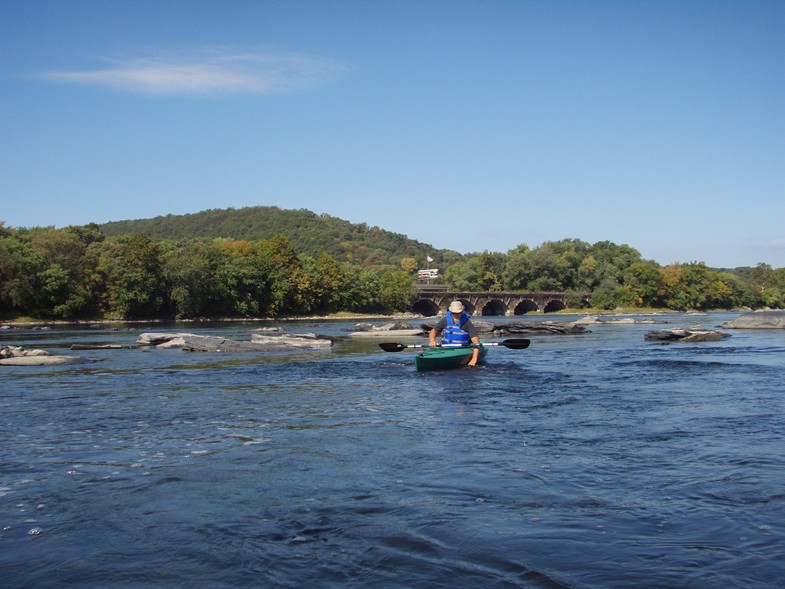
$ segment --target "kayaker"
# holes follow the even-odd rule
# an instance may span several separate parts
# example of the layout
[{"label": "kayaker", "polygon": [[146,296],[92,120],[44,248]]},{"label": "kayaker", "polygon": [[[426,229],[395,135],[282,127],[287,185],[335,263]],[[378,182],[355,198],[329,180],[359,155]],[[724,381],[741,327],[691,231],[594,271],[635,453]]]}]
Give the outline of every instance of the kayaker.
[{"label": "kayaker", "polygon": [[[429,334],[429,346],[434,347],[441,345],[465,345],[476,344],[473,349],[473,354],[467,366],[475,366],[478,360],[480,339],[476,328],[471,321],[471,316],[464,312],[464,307],[461,301],[456,300],[451,303],[445,316],[439,320]],[[436,343],[436,337],[443,332],[443,338],[440,345]]]}]

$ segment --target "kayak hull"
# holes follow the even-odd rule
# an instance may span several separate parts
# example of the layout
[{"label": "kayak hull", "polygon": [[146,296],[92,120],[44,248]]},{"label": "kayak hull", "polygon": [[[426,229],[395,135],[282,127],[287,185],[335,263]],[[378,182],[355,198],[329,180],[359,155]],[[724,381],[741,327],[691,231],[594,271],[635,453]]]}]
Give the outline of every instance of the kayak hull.
[{"label": "kayak hull", "polygon": [[[415,356],[415,368],[417,372],[451,369],[466,366],[472,357],[473,348],[469,346],[461,346],[459,347],[442,347],[428,348]],[[478,363],[482,362],[487,354],[487,348],[481,345]]]}]

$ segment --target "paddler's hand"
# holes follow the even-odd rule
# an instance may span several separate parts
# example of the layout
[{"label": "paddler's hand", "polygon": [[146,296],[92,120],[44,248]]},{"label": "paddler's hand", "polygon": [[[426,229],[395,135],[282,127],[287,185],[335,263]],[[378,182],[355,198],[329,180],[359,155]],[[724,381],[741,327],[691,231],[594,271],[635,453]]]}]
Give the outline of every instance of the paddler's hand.
[{"label": "paddler's hand", "polygon": [[438,347],[438,344],[434,341],[430,341],[429,344],[430,347]]},{"label": "paddler's hand", "polygon": [[479,351],[480,341],[478,337],[474,337],[472,340],[473,348],[472,352],[472,356],[470,360],[466,366],[472,367],[476,365],[478,361],[479,357]]}]

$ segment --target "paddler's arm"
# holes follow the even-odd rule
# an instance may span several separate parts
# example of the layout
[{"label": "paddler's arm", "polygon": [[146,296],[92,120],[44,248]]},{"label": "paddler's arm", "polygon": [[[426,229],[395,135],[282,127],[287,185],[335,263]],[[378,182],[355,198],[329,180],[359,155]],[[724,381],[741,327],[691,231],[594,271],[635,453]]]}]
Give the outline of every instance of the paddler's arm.
[{"label": "paddler's arm", "polygon": [[472,353],[472,357],[467,366],[475,366],[478,360],[480,351],[480,337],[474,337],[470,339],[474,345]]},{"label": "paddler's arm", "polygon": [[441,318],[436,324],[429,332],[429,343],[430,347],[437,347],[436,339],[442,331],[446,324],[446,318]]}]

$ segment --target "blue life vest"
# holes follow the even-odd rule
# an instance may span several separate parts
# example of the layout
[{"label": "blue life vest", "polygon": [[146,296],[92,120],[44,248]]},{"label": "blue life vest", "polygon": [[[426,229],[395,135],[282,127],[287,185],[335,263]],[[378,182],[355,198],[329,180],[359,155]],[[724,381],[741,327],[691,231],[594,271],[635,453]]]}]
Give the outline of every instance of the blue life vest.
[{"label": "blue life vest", "polygon": [[447,311],[446,316],[446,325],[443,331],[442,345],[470,345],[470,338],[468,332],[464,331],[461,327],[470,319],[470,315],[464,313],[459,316],[457,323],[451,311]]}]

